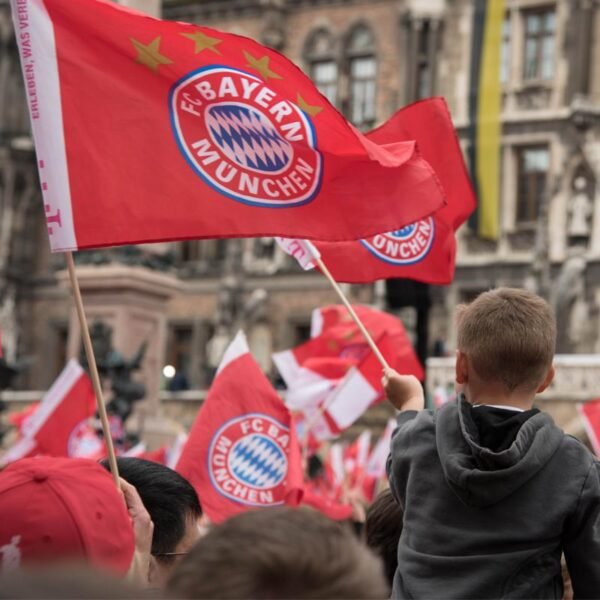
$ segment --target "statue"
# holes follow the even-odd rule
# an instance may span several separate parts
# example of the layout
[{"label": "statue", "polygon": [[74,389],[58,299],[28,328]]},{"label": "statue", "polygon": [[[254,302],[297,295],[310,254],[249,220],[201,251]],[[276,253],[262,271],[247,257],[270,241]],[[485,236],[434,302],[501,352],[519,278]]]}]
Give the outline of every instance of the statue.
[{"label": "statue", "polygon": [[589,321],[589,308],[586,298],[585,273],[586,267],[586,261],[583,255],[583,248],[574,248],[564,263],[557,281],[554,302],[555,313],[557,318],[557,352],[562,353],[569,353],[581,348],[585,343],[590,332]]},{"label": "statue", "polygon": [[569,238],[589,238],[590,232],[590,219],[593,213],[592,203],[587,193],[587,186],[586,179],[582,176],[577,176],[574,182],[574,187],[576,192],[571,202],[569,211],[568,234]]},{"label": "statue", "polygon": [[[135,354],[128,360],[119,352],[114,349],[112,343],[112,328],[102,322],[95,322],[90,329],[92,344],[97,365],[100,376],[109,380],[112,393],[112,397],[107,406],[107,411],[111,414],[119,417],[123,423],[128,419],[132,412],[134,403],[144,398],[146,390],[144,384],[132,380],[132,373],[140,369],[147,347],[147,342],[142,343]],[[79,360],[84,368],[88,367],[87,359],[82,347]]]}]

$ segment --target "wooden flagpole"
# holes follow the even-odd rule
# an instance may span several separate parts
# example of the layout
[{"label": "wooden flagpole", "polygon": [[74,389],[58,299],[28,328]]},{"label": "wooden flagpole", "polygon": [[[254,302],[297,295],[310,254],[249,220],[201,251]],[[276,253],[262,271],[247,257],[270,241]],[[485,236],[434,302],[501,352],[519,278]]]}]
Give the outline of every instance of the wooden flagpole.
[{"label": "wooden flagpole", "polygon": [[[316,247],[308,240],[302,240],[310,254],[312,258],[326,278],[327,278],[352,318],[365,338],[369,346],[379,361],[384,371],[387,371],[390,367],[370,334],[356,313],[354,309],[337,282],[333,277],[321,258],[320,254]],[[328,399],[322,404],[312,418],[306,423],[304,431],[304,447],[308,442],[308,435],[312,429],[323,416],[334,396],[330,395]]]},{"label": "wooden flagpole", "polygon": [[88,364],[95,394],[97,407],[100,418],[107,451],[110,470],[116,485],[120,490],[119,472],[105,404],[88,326],[83,305],[79,284],[76,274],[72,251],[66,251],[65,256],[68,270],[83,341],[86,356]]},{"label": "wooden flagpole", "polygon": [[339,285],[333,277],[328,269],[322,260],[318,251],[310,241],[305,241],[313,254],[313,258],[319,268],[329,281],[335,291],[365,338],[369,346],[379,361],[384,370],[391,368],[375,343],[372,337],[360,319]]}]

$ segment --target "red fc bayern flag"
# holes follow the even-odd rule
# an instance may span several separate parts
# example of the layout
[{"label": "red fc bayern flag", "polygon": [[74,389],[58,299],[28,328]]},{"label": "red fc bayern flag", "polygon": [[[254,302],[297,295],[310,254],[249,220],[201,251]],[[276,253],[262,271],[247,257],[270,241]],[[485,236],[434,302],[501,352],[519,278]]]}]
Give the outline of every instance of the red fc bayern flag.
[{"label": "red fc bayern flag", "polygon": [[[430,216],[388,233],[382,233],[354,242],[326,243],[315,243],[321,253],[323,261],[337,281],[352,283],[368,283],[379,279],[406,278],[433,284],[450,284],[454,275],[456,250],[455,232],[475,209],[476,201],[448,109],[443,98],[432,98],[415,103],[399,111],[383,125],[366,135],[378,144],[401,140],[416,140],[420,153],[434,169],[446,193],[447,204]],[[401,203],[406,201],[406,197],[398,196],[394,199]]]},{"label": "red fc bayern flag", "polygon": [[444,204],[444,193],[428,163],[420,156],[413,140],[386,139],[383,145],[362,135],[320,94],[310,79],[281,54],[243,37],[185,23],[162,21],[104,0],[11,0],[32,122],[51,246],[54,251],[176,239],[280,235],[332,241],[356,239],[395,229],[427,216]]},{"label": "red fc bayern flag", "polygon": [[301,457],[293,421],[289,412],[249,352],[245,336],[240,332],[227,349],[204,404],[201,408],[175,469],[189,480],[196,489],[202,501],[202,507],[212,522],[218,523],[245,510],[286,504],[297,505],[302,497],[303,479]]},{"label": "red fc bayern flag", "polygon": [[95,398],[91,382],[80,365],[72,358],[52,386],[44,396],[33,414],[29,416],[24,424],[20,440],[2,456],[0,463],[5,464],[24,457],[39,454],[62,457],[101,458],[104,451],[104,444],[98,437],[89,422],[96,409]]}]

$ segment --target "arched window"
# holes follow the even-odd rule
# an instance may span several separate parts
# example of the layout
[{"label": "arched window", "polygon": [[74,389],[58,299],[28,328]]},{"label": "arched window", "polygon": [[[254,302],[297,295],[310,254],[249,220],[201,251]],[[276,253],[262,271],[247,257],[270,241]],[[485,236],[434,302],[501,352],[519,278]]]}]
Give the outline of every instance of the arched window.
[{"label": "arched window", "polygon": [[349,85],[349,92],[347,116],[356,126],[362,129],[367,129],[373,126],[376,120],[376,59],[375,40],[371,30],[366,26],[361,24],[355,27],[349,35],[346,47],[346,63],[348,67]]},{"label": "arched window", "polygon": [[338,81],[338,67],[335,56],[335,43],[333,38],[327,30],[323,29],[318,29],[312,33],[309,37],[305,48],[304,57],[308,67],[308,73],[311,78],[319,90],[331,103],[335,105],[337,101]]}]

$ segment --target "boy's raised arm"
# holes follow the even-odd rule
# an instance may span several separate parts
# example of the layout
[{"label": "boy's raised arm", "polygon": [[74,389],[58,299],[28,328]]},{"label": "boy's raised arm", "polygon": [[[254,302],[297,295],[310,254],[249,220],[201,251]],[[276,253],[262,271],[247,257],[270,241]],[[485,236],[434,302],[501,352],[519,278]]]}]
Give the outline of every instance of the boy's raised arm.
[{"label": "boy's raised arm", "polygon": [[401,412],[411,410],[419,411],[424,409],[424,394],[422,385],[416,377],[412,375],[401,375],[393,369],[386,369],[382,380],[387,398],[394,407]]}]

